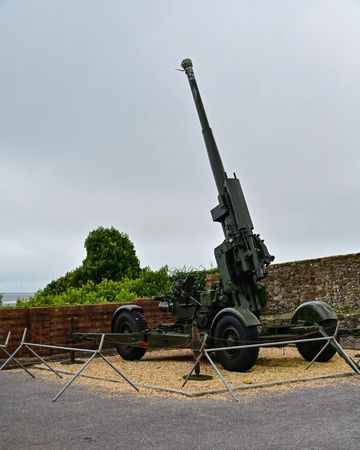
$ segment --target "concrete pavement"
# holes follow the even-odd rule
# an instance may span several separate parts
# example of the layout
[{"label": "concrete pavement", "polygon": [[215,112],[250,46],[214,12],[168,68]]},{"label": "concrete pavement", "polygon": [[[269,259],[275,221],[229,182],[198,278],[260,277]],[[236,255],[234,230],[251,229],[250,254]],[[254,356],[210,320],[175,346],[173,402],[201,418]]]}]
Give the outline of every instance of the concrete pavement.
[{"label": "concrete pavement", "polygon": [[265,394],[243,399],[239,402],[140,397],[136,394],[110,396],[73,384],[55,404],[51,400],[59,389],[59,384],[39,379],[34,380],[23,373],[11,371],[0,372],[0,405],[1,411],[0,448],[5,450],[112,449],[325,449],[360,449],[360,380],[354,377],[345,381],[314,388],[299,388],[286,392],[264,391]]}]

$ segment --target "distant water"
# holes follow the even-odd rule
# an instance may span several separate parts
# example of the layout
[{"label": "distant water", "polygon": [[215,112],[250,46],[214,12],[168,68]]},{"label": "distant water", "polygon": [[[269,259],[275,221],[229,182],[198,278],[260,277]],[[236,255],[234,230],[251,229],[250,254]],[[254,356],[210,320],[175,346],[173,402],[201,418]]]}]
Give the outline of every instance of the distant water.
[{"label": "distant water", "polygon": [[3,299],[2,297],[3,305],[15,305],[17,300],[17,299],[21,298],[22,299],[26,299],[33,295],[33,293],[2,293],[3,297]]}]

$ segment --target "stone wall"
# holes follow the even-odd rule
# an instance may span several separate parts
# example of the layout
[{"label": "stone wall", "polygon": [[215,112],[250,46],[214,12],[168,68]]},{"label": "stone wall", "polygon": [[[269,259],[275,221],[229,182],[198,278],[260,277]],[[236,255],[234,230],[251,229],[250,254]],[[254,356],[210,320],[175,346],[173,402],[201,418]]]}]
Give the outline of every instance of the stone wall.
[{"label": "stone wall", "polygon": [[301,303],[312,300],[323,300],[335,308],[338,312],[349,313],[360,311],[360,253],[278,264],[270,265],[268,276],[265,282],[268,294],[268,303],[264,314],[280,314],[293,311]]}]

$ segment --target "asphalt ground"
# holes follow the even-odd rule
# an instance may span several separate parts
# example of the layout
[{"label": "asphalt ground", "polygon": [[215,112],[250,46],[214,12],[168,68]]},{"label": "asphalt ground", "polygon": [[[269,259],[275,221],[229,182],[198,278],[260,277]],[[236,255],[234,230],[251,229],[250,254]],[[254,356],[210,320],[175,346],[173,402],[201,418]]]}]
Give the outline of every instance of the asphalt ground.
[{"label": "asphalt ground", "polygon": [[21,371],[0,371],[0,405],[1,411],[0,448],[8,450],[55,449],[258,449],[360,449],[360,380],[356,377],[317,387],[293,389],[286,392],[276,392],[268,389],[260,394],[240,399],[238,403],[231,401],[142,397],[136,394],[114,396],[74,384],[55,402],[50,401],[59,390],[59,383],[30,377]]}]

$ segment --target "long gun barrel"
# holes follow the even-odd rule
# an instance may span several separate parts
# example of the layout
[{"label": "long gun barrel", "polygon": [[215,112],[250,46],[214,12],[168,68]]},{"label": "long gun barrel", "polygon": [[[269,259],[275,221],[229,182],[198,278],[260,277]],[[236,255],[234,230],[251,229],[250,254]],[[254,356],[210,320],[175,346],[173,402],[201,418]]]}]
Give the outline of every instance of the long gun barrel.
[{"label": "long gun barrel", "polygon": [[258,292],[257,281],[265,277],[265,267],[274,259],[269,253],[265,245],[258,235],[253,235],[253,225],[243,192],[239,181],[234,174],[234,178],[227,177],[211,128],[209,124],[194,74],[193,65],[191,59],[184,59],[181,65],[187,75],[193,97],[200,121],[205,145],[217,188],[219,204],[211,212],[213,220],[222,224],[225,237],[225,241],[215,249],[215,255],[223,284],[230,286],[236,286],[236,303],[249,308],[259,315],[261,307]]},{"label": "long gun barrel", "polygon": [[224,168],[211,128],[209,124],[203,104],[194,74],[192,63],[191,59],[185,59],[181,64],[188,78],[192,93],[199,117],[202,129],[203,136],[208,154],[209,160],[215,180],[219,195],[223,194],[224,190],[224,183],[226,178],[226,174]]},{"label": "long gun barrel", "polygon": [[[219,205],[212,212],[214,221],[222,222],[221,218],[226,211],[223,208],[222,202],[223,196],[227,193],[235,200],[236,196],[241,201],[233,201],[234,212],[237,222],[237,228],[248,228],[253,229],[253,225],[251,219],[239,180],[236,178],[228,178],[226,174],[218,148],[211,128],[209,124],[203,104],[194,74],[192,62],[189,58],[182,61],[182,66],[188,78],[191,90],[202,128],[202,132],[210,163],[219,195]],[[225,234],[231,233],[233,227],[227,227],[227,230],[224,230]]]}]

